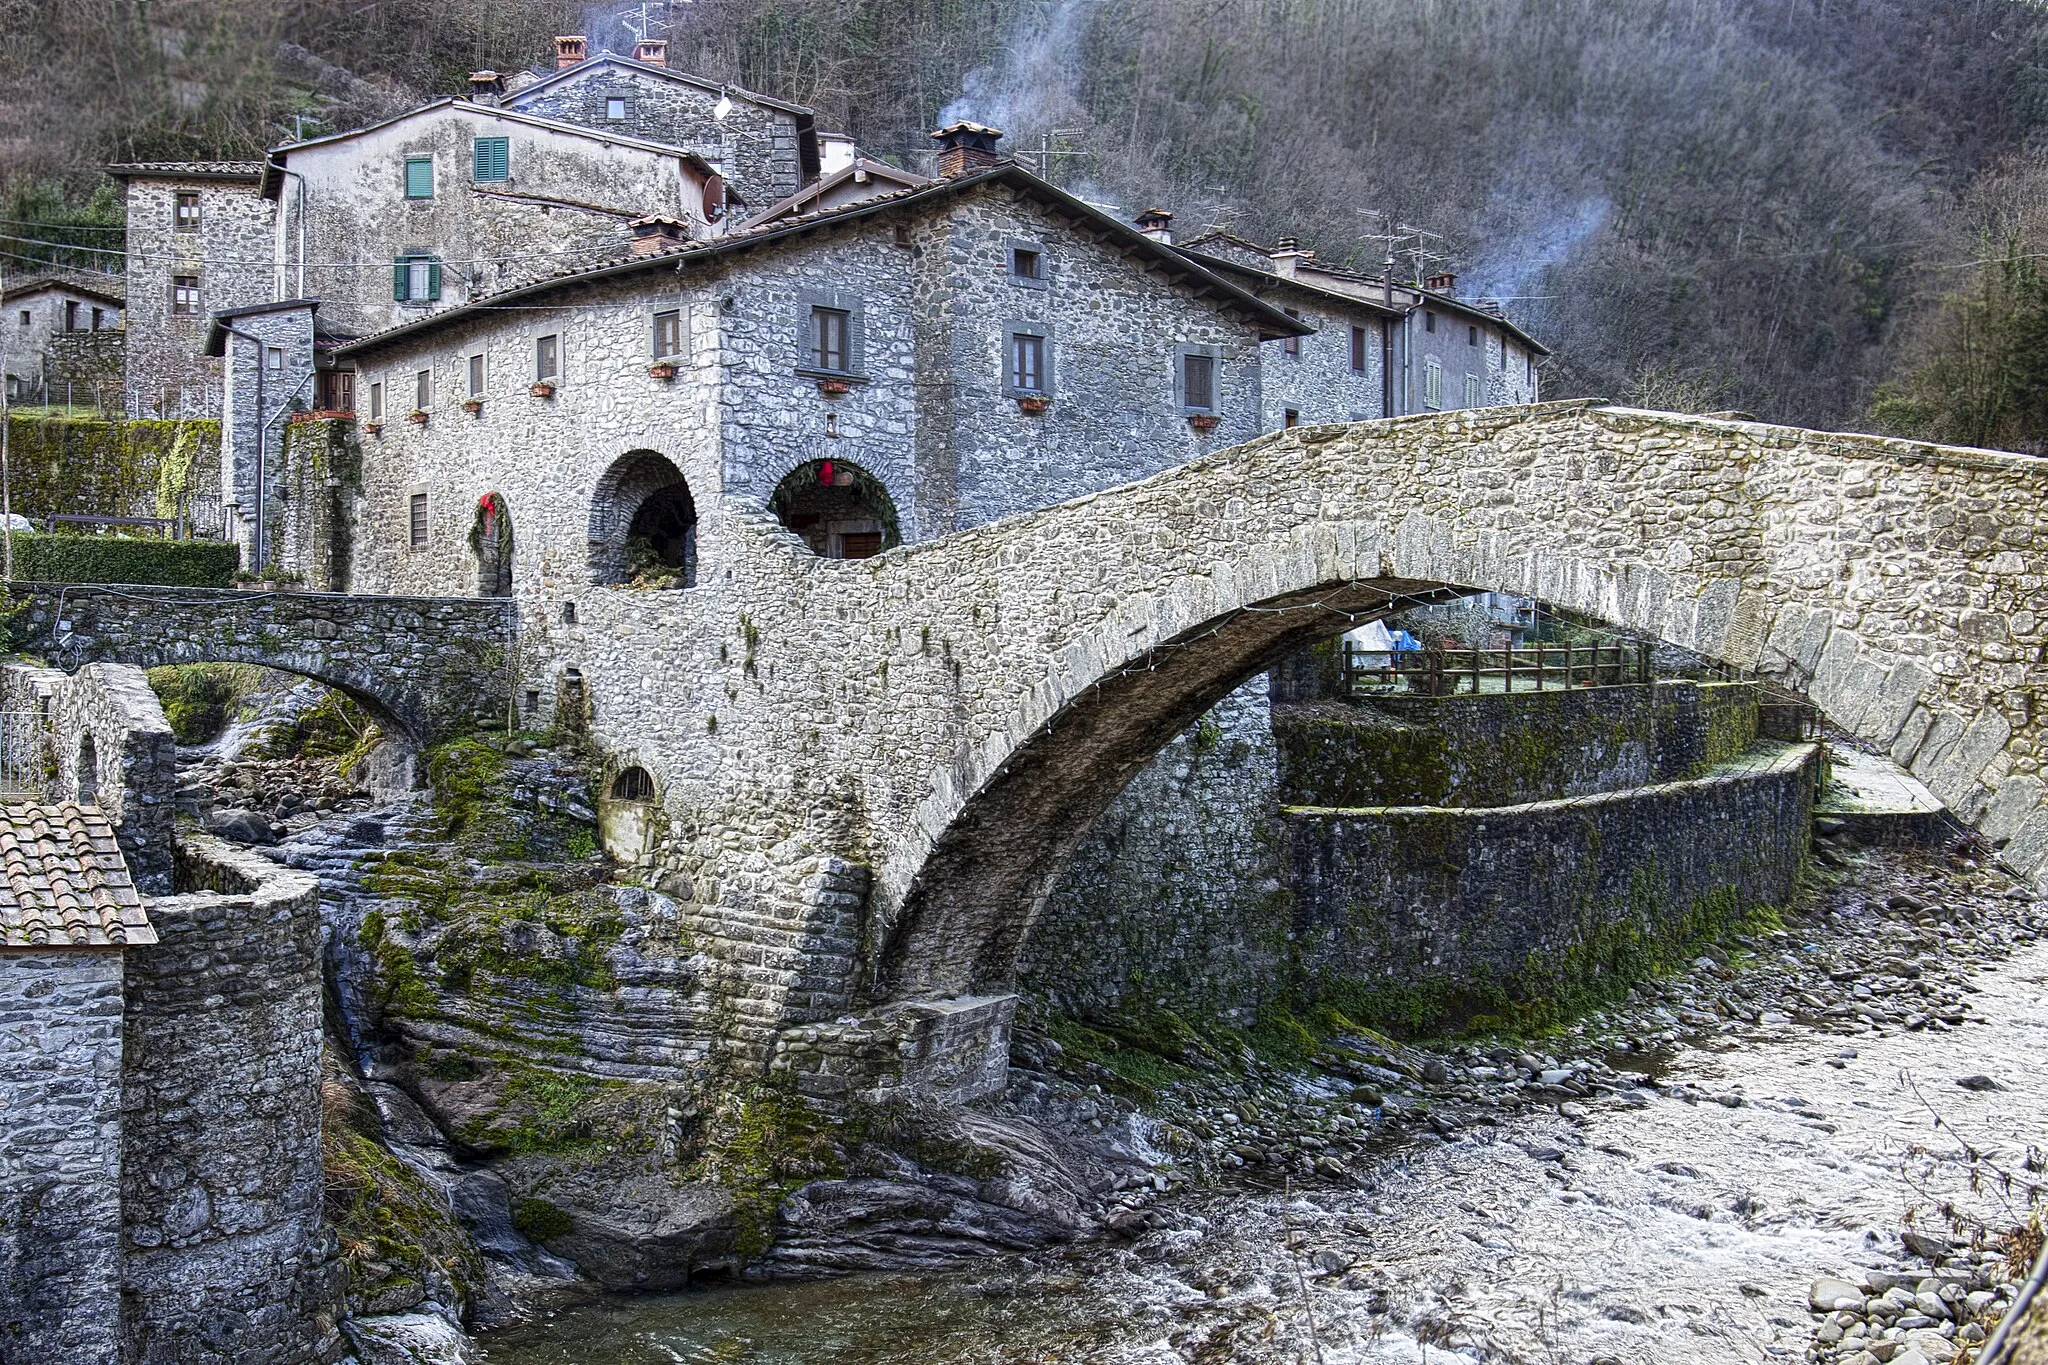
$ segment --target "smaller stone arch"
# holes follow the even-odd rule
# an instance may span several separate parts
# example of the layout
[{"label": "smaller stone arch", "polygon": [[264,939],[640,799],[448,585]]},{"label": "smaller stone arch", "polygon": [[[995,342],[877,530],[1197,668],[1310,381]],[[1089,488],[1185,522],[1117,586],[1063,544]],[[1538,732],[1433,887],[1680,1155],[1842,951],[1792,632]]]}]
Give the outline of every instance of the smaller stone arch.
[{"label": "smaller stone arch", "polygon": [[492,491],[479,498],[469,537],[469,543],[477,565],[477,595],[485,597],[509,597],[513,595],[513,566],[514,546],[513,527],[506,501],[500,493]]},{"label": "smaller stone arch", "polygon": [[88,733],[81,737],[76,758],[75,774],[76,778],[76,802],[81,805],[97,805],[99,801],[100,776],[96,742],[92,734]]},{"label": "smaller stone arch", "polygon": [[655,792],[654,781],[645,768],[634,765],[622,769],[612,781],[610,795],[613,800],[646,802],[653,799]]},{"label": "smaller stone arch", "polygon": [[643,766],[631,765],[619,770],[598,802],[599,834],[605,851],[624,862],[635,863],[645,858],[653,846],[657,794],[654,779]]},{"label": "smaller stone arch", "polygon": [[681,471],[666,457],[650,450],[636,450],[620,458],[602,475],[593,491],[589,527],[589,559],[592,581],[598,584],[625,584],[682,589],[695,585],[698,516],[693,497]]},{"label": "smaller stone arch", "polygon": [[886,485],[869,471],[849,461],[829,458],[801,463],[780,481],[770,499],[770,507],[784,526],[798,535],[820,557],[836,559],[869,558],[901,543],[898,513]]}]

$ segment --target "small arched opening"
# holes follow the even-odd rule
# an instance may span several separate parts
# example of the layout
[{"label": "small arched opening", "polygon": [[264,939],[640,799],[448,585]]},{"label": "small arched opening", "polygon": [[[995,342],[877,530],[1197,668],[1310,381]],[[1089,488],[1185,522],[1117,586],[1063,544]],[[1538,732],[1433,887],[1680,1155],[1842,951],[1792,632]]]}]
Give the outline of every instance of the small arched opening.
[{"label": "small arched opening", "polygon": [[469,543],[477,563],[477,595],[485,597],[511,597],[513,590],[513,530],[508,508],[501,494],[489,491],[479,499],[469,536]]},{"label": "small arched opening", "polygon": [[653,848],[655,831],[656,791],[654,780],[645,768],[636,765],[623,768],[612,780],[606,796],[598,802],[600,839],[606,852],[617,859],[631,863],[643,860]]},{"label": "small arched opening", "polygon": [[590,566],[594,583],[662,589],[693,587],[696,577],[697,511],[686,481],[674,463],[656,452],[643,450],[624,455],[603,474],[593,494],[589,532]]},{"label": "small arched opening", "polygon": [[866,470],[843,460],[821,459],[798,466],[779,483],[769,504],[783,525],[801,537],[818,556],[835,559],[868,558],[901,543],[897,512],[885,485]]},{"label": "small arched opening", "polygon": [[566,734],[582,734],[587,732],[590,718],[589,700],[584,677],[580,669],[572,666],[564,669],[558,679],[555,712],[555,728]]},{"label": "small arched opening", "polygon": [[82,805],[96,805],[99,801],[99,769],[96,743],[92,735],[86,734],[81,738],[76,761],[76,801]]}]

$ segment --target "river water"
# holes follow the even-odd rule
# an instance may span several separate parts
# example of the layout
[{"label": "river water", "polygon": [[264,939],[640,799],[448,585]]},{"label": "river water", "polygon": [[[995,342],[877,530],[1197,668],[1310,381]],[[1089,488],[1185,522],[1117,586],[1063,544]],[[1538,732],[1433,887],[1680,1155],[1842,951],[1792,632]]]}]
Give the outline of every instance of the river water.
[{"label": "river water", "polygon": [[[1816,1276],[1892,1264],[1909,1209],[1952,1198],[1999,1226],[2013,1221],[1997,1188],[1970,1190],[1966,1165],[1939,1159],[1965,1141],[2001,1170],[2021,1172],[2028,1148],[2048,1143],[2048,944],[2033,942],[1963,973],[1972,1019],[1956,1030],[1912,1031],[1847,1023],[1853,1037],[1773,1014],[1712,1029],[1657,1054],[1658,1086],[1556,1108],[1518,1108],[1445,1139],[1419,1132],[1338,1183],[1213,1186],[1172,1200],[1172,1226],[1133,1243],[1097,1243],[940,1274],[739,1285],[670,1295],[596,1300],[482,1339],[492,1365],[634,1365],[681,1362],[829,1362],[833,1365],[975,1362],[1532,1362],[1702,1362],[1802,1360],[1813,1335],[1806,1288]],[[2000,1088],[1968,1089],[1956,1082],[1981,1075]]]}]

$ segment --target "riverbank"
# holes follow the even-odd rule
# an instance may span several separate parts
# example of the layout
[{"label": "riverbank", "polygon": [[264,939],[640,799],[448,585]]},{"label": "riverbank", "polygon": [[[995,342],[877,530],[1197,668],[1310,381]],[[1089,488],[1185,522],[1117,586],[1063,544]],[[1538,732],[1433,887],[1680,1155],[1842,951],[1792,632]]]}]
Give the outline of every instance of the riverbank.
[{"label": "riverbank", "polygon": [[[773,1285],[593,1303],[482,1339],[488,1360],[519,1365],[725,1359],[767,1361],[1304,1361],[1596,1361],[1634,1362],[1803,1360],[1814,1344],[1813,1280],[1926,1265],[1900,1241],[1909,1211],[1920,1231],[1947,1232],[1939,1204],[1994,1227],[2012,1214],[1993,1190],[1973,1190],[1960,1142],[2016,1171],[2042,1137],[2048,1085],[2037,1064],[2048,1030],[2048,950],[2036,936],[2034,899],[1979,858],[1827,850],[1822,886],[1785,922],[1541,1043],[1426,1051],[1357,1040],[1336,1069],[1287,1074],[1263,1064],[1164,1087],[1163,1122],[1193,1139],[1182,1154],[1122,1176],[1107,1220],[1120,1234],[946,1275]],[[1022,1115],[1109,1131],[1133,1121],[1131,1103],[1043,1045],[1022,1050],[1009,1105]],[[810,1322],[799,1338],[776,1324]]]}]

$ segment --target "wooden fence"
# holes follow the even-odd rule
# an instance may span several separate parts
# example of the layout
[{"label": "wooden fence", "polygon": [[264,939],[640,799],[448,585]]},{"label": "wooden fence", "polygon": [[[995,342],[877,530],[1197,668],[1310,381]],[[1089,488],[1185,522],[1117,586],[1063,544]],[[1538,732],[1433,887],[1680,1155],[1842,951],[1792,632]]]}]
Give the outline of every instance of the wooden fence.
[{"label": "wooden fence", "polygon": [[1579,646],[1555,645],[1491,648],[1432,648],[1404,651],[1362,651],[1347,645],[1344,662],[1346,690],[1352,693],[1398,690],[1434,697],[1494,691],[1511,692],[1652,681],[1651,644],[1643,640]]}]

